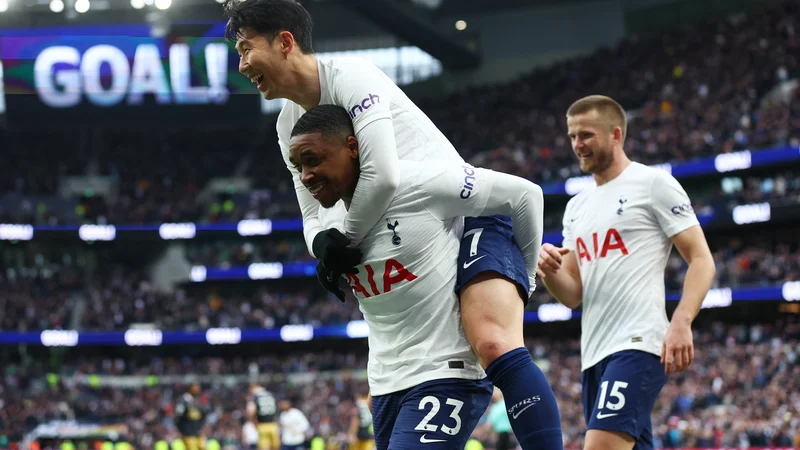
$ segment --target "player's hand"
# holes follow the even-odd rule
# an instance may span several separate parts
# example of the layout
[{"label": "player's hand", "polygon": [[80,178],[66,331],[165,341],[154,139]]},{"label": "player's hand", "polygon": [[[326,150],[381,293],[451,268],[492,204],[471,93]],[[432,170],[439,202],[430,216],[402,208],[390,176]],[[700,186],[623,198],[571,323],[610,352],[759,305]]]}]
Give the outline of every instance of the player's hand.
[{"label": "player's hand", "polygon": [[662,347],[662,353],[661,362],[665,367],[665,374],[677,373],[682,371],[689,367],[693,361],[694,357],[693,336],[690,324],[672,321],[668,329]]},{"label": "player's hand", "polygon": [[544,243],[541,248],[540,251],[537,268],[537,275],[541,278],[545,278],[548,273],[552,274],[558,271],[561,267],[563,256],[570,252],[570,248],[558,247],[548,243]]},{"label": "player's hand", "polygon": [[347,247],[351,241],[337,229],[332,228],[322,231],[316,235],[312,244],[312,249],[316,257],[324,264],[326,268],[338,274],[354,274],[358,272],[354,267],[360,264],[363,256],[360,249]]},{"label": "player's hand", "polygon": [[316,265],[316,271],[318,280],[327,290],[335,295],[341,302],[345,302],[345,296],[343,290],[339,287],[339,282],[341,278],[341,274],[337,274],[326,268],[321,261]]}]

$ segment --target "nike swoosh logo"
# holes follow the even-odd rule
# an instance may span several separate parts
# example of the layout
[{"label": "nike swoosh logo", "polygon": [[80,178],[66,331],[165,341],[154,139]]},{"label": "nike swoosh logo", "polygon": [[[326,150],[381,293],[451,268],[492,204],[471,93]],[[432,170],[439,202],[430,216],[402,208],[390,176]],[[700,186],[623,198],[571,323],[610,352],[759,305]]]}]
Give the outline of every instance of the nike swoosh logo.
[{"label": "nike swoosh logo", "polygon": [[463,268],[466,269],[468,268],[476,262],[481,259],[485,257],[487,255],[483,255],[471,261],[467,262],[464,263]]},{"label": "nike swoosh logo", "polygon": [[521,415],[524,411],[531,407],[535,405],[535,403],[531,403],[520,409],[519,410],[512,414],[512,418],[515,419]]},{"label": "nike swoosh logo", "polygon": [[426,438],[426,434],[424,434],[424,435],[420,437],[420,442],[423,443],[431,443],[442,442],[446,442],[446,440],[440,439],[430,439]]},{"label": "nike swoosh logo", "polygon": [[596,417],[600,420],[611,417],[619,415],[619,413],[616,413],[604,414],[600,412],[598,412]]}]

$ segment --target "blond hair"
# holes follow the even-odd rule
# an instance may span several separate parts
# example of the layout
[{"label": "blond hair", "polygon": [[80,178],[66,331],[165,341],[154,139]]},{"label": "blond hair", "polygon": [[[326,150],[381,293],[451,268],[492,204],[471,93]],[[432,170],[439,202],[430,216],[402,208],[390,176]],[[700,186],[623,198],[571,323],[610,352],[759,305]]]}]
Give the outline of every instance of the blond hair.
[{"label": "blond hair", "polygon": [[593,110],[597,111],[601,118],[606,121],[612,131],[616,126],[620,127],[622,134],[622,141],[624,142],[627,132],[627,121],[625,111],[619,103],[609,97],[601,95],[592,95],[580,99],[574,102],[567,110],[567,117],[587,113]]}]

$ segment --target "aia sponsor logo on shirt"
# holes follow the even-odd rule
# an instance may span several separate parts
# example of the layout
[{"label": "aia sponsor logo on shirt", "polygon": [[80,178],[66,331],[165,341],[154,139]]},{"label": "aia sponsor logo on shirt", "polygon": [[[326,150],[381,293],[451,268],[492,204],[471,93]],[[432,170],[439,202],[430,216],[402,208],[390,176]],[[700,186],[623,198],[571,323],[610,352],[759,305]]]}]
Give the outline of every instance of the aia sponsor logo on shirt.
[{"label": "aia sponsor logo on shirt", "polygon": [[355,119],[356,116],[362,112],[372,107],[380,102],[380,96],[376,94],[371,94],[370,94],[355,105],[348,109],[349,114],[351,119]]},{"label": "aia sponsor logo on shirt", "polygon": [[618,252],[623,255],[627,255],[628,251],[624,241],[619,232],[614,228],[610,228],[604,233],[593,232],[590,238],[585,240],[581,237],[576,238],[576,248],[580,266],[585,262],[589,262],[609,256]]},{"label": "aia sponsor logo on shirt", "polygon": [[385,261],[381,279],[382,281],[382,290],[379,290],[379,286],[375,279],[375,270],[371,264],[365,264],[367,287],[368,285],[369,291],[362,283],[359,275],[365,274],[346,274],[350,286],[356,294],[361,294],[363,297],[368,298],[390,292],[393,285],[406,281],[410,282],[418,278],[418,277],[407,269],[399,262],[393,259],[389,259]]}]

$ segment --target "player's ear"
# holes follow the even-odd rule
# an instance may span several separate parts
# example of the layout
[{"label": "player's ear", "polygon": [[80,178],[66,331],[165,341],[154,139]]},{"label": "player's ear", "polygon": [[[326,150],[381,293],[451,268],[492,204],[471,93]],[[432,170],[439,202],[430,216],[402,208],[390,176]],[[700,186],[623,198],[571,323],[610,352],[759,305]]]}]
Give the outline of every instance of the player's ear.
[{"label": "player's ear", "polygon": [[293,35],[288,31],[283,31],[278,34],[277,38],[280,44],[280,49],[285,58],[289,53],[295,46],[295,41]]},{"label": "player's ear", "polygon": [[613,130],[613,139],[616,141],[622,142],[623,138],[623,132],[621,127],[619,126],[615,126]]},{"label": "player's ear", "polygon": [[359,153],[358,142],[355,136],[348,136],[346,142],[348,147],[348,151],[352,159],[358,159]]}]

